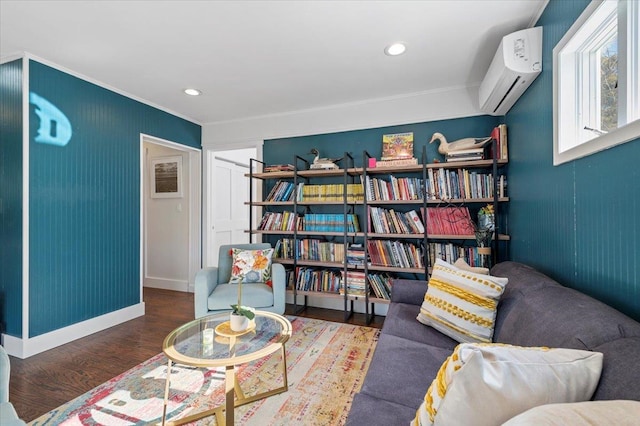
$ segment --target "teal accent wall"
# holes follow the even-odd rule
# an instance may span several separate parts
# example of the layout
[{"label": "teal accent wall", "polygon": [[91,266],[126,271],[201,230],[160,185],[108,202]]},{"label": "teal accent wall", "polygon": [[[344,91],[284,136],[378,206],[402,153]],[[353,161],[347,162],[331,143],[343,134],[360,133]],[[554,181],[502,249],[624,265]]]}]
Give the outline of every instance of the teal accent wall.
[{"label": "teal accent wall", "polygon": [[312,148],[318,148],[321,157],[340,158],[346,152],[350,153],[354,158],[357,167],[362,167],[362,154],[365,149],[375,158],[380,159],[382,147],[382,138],[384,134],[414,132],[414,156],[420,159],[423,147],[427,145],[427,159],[430,164],[436,159],[443,160],[442,155],[437,152],[437,144],[428,144],[434,132],[443,133],[449,142],[466,137],[480,137],[489,136],[493,128],[502,122],[500,117],[482,116],[471,117],[427,122],[334,133],[268,140],[264,141],[263,158],[266,163],[292,163],[294,155],[298,155],[311,162],[314,156],[309,153]]},{"label": "teal accent wall", "polygon": [[640,240],[640,188],[639,181],[640,139],[558,166],[553,167],[553,142],[552,49],[590,2],[586,0],[551,0],[536,25],[543,26],[543,72],[506,116],[509,134],[510,160],[509,189],[511,198],[510,209],[511,254],[513,259],[532,265],[566,285],[591,295],[640,320],[640,250],[637,245]]},{"label": "teal accent wall", "polygon": [[107,313],[140,303],[140,134],[143,133],[192,147],[201,147],[201,126],[182,119],[34,61],[30,61],[29,77],[30,91],[54,104],[71,121],[72,135],[67,145],[61,146],[36,142],[37,129],[41,124],[34,105],[30,104],[29,159],[29,230],[29,333],[32,337]]},{"label": "teal accent wall", "polygon": [[0,329],[9,335],[20,336],[22,332],[21,316],[23,303],[22,294],[22,256],[23,246],[22,242],[23,188],[23,158],[22,79],[22,60],[17,60],[0,65],[0,86],[1,90],[0,103]]}]

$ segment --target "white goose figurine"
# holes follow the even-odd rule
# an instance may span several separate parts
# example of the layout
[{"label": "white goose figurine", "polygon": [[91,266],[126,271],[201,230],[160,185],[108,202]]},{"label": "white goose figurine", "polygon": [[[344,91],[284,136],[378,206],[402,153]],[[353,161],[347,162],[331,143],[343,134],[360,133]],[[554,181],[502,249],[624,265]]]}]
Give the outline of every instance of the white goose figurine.
[{"label": "white goose figurine", "polygon": [[336,169],[340,168],[334,163],[340,159],[320,158],[319,152],[316,148],[312,148],[310,153],[315,155],[313,162],[310,167],[310,169]]},{"label": "white goose figurine", "polygon": [[450,143],[448,143],[444,135],[436,131],[433,135],[430,141],[431,144],[438,139],[440,143],[438,149],[438,153],[445,155],[448,153],[467,149],[478,148],[484,147],[487,143],[491,141],[491,137],[479,138],[466,138],[460,139]]}]

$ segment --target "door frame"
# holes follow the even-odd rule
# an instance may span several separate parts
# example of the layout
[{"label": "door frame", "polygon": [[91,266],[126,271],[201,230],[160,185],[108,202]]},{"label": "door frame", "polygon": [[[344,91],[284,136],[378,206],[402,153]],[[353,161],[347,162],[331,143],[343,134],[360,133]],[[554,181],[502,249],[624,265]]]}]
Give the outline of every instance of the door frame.
[{"label": "door frame", "polygon": [[189,243],[188,278],[189,283],[188,291],[193,292],[196,273],[201,269],[202,261],[201,231],[202,217],[202,150],[146,134],[140,133],[140,248],[140,300],[143,300],[144,276],[147,249],[146,228],[145,181],[149,174],[145,152],[145,143],[148,143],[171,148],[188,154],[189,158],[189,205],[189,234],[188,239]]}]

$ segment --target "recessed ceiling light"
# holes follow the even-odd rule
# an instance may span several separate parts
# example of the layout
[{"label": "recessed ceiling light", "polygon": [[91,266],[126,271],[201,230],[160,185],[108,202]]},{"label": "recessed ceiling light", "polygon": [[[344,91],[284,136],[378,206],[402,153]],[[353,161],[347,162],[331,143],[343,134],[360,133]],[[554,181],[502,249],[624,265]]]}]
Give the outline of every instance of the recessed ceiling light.
[{"label": "recessed ceiling light", "polygon": [[201,95],[202,92],[199,90],[191,88],[186,88],[188,89],[184,89],[184,93],[191,96],[197,96]]},{"label": "recessed ceiling light", "polygon": [[386,55],[392,56],[396,56],[401,54],[405,52],[406,50],[406,46],[402,43],[395,43],[386,47],[384,51]]}]

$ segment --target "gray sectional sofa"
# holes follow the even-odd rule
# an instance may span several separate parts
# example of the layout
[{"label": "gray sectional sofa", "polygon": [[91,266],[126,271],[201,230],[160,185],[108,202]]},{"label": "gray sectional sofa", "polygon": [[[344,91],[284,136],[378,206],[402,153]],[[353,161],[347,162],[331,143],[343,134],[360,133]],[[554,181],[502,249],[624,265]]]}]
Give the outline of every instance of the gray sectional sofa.
[{"label": "gray sectional sofa", "polygon": [[[537,346],[558,347],[596,351],[604,354],[603,371],[593,399],[598,400],[626,399],[640,401],[640,324],[611,307],[575,290],[563,286],[529,266],[514,262],[502,262],[493,267],[490,274],[508,278],[509,282],[499,302],[493,341],[521,346]],[[429,386],[443,363],[458,343],[432,328],[419,323],[416,319],[427,288],[425,281],[398,280],[393,287],[392,300],[371,363],[360,392],[355,395],[347,421],[349,426],[394,425],[409,424],[423,400]]]}]

